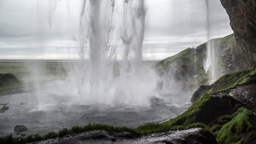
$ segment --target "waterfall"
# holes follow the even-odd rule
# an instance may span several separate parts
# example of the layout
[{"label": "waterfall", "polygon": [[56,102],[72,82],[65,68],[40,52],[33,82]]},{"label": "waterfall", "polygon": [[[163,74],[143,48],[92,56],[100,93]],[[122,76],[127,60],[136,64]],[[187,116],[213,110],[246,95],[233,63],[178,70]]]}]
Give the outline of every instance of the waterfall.
[{"label": "waterfall", "polygon": [[210,18],[210,4],[208,0],[205,0],[206,5],[206,9],[207,15],[206,14],[207,20],[207,26],[206,24],[207,32],[207,41],[206,45],[207,49],[206,60],[204,63],[204,68],[206,73],[208,73],[208,83],[210,84],[216,81],[217,80],[216,69],[216,57],[215,48],[216,48],[213,40],[211,40],[211,35]]},{"label": "waterfall", "polygon": [[[73,89],[77,89],[77,101],[88,104],[101,103],[111,104],[116,103],[132,104],[137,103],[141,105],[149,104],[149,101],[156,86],[156,74],[150,67],[146,68],[142,65],[143,57],[142,53],[145,27],[146,10],[144,0],[82,0],[80,10],[80,19],[78,39],[79,45],[78,54],[80,61],[79,63],[67,68],[69,72],[69,76]],[[52,14],[61,1],[50,2]],[[54,23],[51,17],[49,19],[49,24]]]}]

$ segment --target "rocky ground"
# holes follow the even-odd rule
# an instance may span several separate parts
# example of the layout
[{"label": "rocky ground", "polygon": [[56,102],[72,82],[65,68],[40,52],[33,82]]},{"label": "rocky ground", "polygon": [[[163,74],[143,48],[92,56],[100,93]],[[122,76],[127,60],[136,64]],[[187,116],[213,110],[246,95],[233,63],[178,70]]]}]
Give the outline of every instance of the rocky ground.
[{"label": "rocky ground", "polygon": [[114,132],[110,132],[102,130],[89,131],[89,132],[82,133],[75,135],[69,135],[62,138],[52,139],[44,141],[38,142],[35,143],[37,144],[46,144],[50,143],[53,144],[70,144],[75,143],[77,144],[81,143],[108,144],[141,144],[146,143],[144,144],[162,143],[175,144],[179,143],[184,144],[197,144],[201,143],[208,144],[217,144],[216,140],[212,134],[206,131],[201,128],[196,128],[192,129],[177,131],[169,131],[160,133],[156,133],[148,135],[140,135],[129,132],[119,132],[121,133]]}]

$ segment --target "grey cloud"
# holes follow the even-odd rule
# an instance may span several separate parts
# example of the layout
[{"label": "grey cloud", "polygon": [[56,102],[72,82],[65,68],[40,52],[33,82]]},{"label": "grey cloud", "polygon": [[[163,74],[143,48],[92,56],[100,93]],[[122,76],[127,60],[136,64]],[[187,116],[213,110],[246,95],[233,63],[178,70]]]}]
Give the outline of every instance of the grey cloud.
[{"label": "grey cloud", "polygon": [[[32,40],[38,38],[43,40],[46,39],[72,39],[73,36],[79,36],[79,16],[81,7],[79,7],[81,0],[77,0],[73,1],[69,0],[63,0],[58,2],[59,4],[54,13],[50,8],[49,10],[48,0],[0,0],[0,51],[1,49],[1,40],[5,39],[9,39],[9,43],[16,41],[20,38],[20,43],[26,43],[26,41],[21,38],[32,37]],[[183,47],[188,45],[195,46],[206,40],[207,34],[207,17],[205,0],[145,0],[147,5],[146,33],[146,37],[172,37],[183,38],[191,37],[191,41],[181,43],[177,42],[172,44],[173,47],[179,46]],[[232,31],[229,25],[229,20],[227,15],[219,0],[208,0],[210,5],[209,9],[210,13],[210,33],[212,37],[223,36],[232,32]],[[7,49],[1,51],[6,53]],[[52,21],[52,24],[50,28],[50,21]]]},{"label": "grey cloud", "polygon": [[[155,11],[154,17],[150,19],[152,21],[148,28],[150,32],[160,35],[169,35],[173,36],[192,35],[196,33],[207,34],[207,12],[205,0],[179,0],[177,1],[171,1],[170,5],[170,9],[169,14],[167,13],[164,17],[159,15]],[[230,29],[228,16],[218,0],[209,0],[210,24],[211,31],[219,31],[222,35],[227,33],[231,33],[231,29]]]}]

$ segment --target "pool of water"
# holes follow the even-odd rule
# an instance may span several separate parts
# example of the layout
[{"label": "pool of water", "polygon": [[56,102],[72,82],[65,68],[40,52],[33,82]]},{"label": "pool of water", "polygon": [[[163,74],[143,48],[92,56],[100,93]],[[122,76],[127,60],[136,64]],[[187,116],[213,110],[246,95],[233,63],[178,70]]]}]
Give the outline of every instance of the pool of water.
[{"label": "pool of water", "polygon": [[[175,117],[185,111],[191,104],[189,101],[191,93],[173,94],[166,95],[162,97],[152,97],[149,106],[143,106],[123,105],[121,104],[112,106],[110,105],[97,104],[91,105],[84,105],[80,103],[72,102],[62,96],[55,95],[47,93],[40,93],[40,103],[38,102],[37,92],[31,92],[29,93],[23,93],[11,95],[0,96],[0,104],[10,108],[0,113],[0,136],[5,136],[11,134],[18,136],[22,134],[28,135],[33,134],[44,134],[48,132],[57,131],[64,128],[69,128],[73,126],[82,126],[91,123],[95,123],[108,124],[118,126],[136,127],[140,125],[152,122],[162,122]],[[13,132],[16,125],[25,125],[28,129],[27,131],[20,133]]]}]

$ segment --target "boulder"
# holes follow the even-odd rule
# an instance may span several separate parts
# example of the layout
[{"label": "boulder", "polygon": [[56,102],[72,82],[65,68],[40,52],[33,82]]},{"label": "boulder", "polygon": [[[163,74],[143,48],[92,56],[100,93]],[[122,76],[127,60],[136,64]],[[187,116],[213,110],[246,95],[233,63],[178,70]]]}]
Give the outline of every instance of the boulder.
[{"label": "boulder", "polygon": [[249,109],[254,110],[252,111],[256,112],[256,84],[250,84],[248,85],[244,85],[235,87],[235,88],[230,90],[230,95],[237,98],[238,99]]},{"label": "boulder", "polygon": [[27,131],[27,127],[23,125],[16,125],[14,129],[15,132],[22,132]]},{"label": "boulder", "polygon": [[8,104],[0,104],[0,113],[4,113],[5,111],[9,109],[9,107],[5,106]]}]

